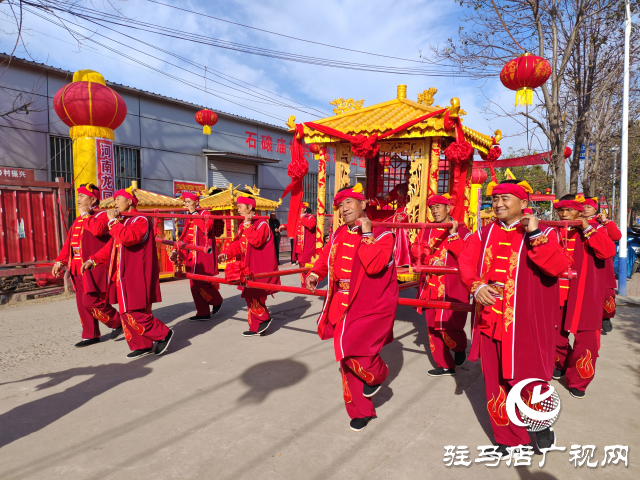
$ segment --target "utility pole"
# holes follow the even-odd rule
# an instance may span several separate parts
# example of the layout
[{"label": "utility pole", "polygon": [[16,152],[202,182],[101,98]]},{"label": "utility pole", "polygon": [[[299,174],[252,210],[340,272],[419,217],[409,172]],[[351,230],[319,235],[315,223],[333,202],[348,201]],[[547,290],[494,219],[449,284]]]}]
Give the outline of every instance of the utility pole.
[{"label": "utility pole", "polygon": [[630,4],[629,0],[625,0],[625,7],[626,11],[625,22],[624,74],[623,101],[622,135],[621,144],[620,199],[620,207],[619,211],[620,223],[620,229],[622,236],[619,243],[619,260],[618,291],[619,295],[626,296],[627,292],[627,225],[628,167],[629,92],[629,66],[631,23]]}]

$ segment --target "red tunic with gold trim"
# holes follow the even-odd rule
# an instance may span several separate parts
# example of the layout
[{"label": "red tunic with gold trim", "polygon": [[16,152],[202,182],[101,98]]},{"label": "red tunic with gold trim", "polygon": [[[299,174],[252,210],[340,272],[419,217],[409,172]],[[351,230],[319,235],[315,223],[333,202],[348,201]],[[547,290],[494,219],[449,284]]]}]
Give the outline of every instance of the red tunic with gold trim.
[{"label": "red tunic with gold trim", "polygon": [[[583,330],[600,330],[602,326],[602,308],[605,298],[605,289],[607,285],[606,259],[612,258],[615,254],[615,245],[606,232],[605,226],[601,225],[594,227],[590,226],[583,231],[569,227],[567,231],[567,250],[573,260],[572,268],[577,272],[577,277],[570,280],[568,297],[562,326],[563,330],[573,333]],[[560,235],[564,242],[565,236],[564,229],[560,229]]]},{"label": "red tunic with gold trim", "polygon": [[[416,241],[412,246],[412,256],[416,261],[420,256],[422,265],[431,266],[438,260],[442,261],[446,266],[458,267],[458,258],[464,247],[464,241],[472,234],[466,227],[460,226],[455,234],[449,235],[449,228],[434,228],[421,230]],[[469,292],[461,281],[459,275],[446,274],[440,275],[422,273],[416,299],[424,300],[429,299],[465,303],[469,303]],[[441,309],[426,309],[427,325],[438,330],[463,330],[466,322],[467,313]],[[422,309],[418,307],[418,312],[422,314]]]},{"label": "red tunic with gold trim", "polygon": [[353,356],[373,356],[378,354],[384,345],[393,341],[393,326],[397,306],[398,290],[395,264],[393,260],[394,236],[390,230],[382,227],[374,227],[372,234],[364,237],[359,225],[350,229],[345,225],[341,225],[332,235],[320,254],[311,272],[315,274],[321,279],[328,277],[328,291],[318,323],[318,333],[321,339],[334,338],[334,350],[337,361]]},{"label": "red tunic with gold trim", "polygon": [[[605,294],[603,318],[614,318],[616,309],[615,290],[617,287],[617,282],[614,269],[613,258],[605,259]],[[614,242],[619,241],[622,235],[615,222],[608,219],[604,222],[600,223],[595,215],[589,218],[589,224],[597,228],[601,223],[606,229],[606,231],[610,238]]]},{"label": "red tunic with gold trim", "polygon": [[476,362],[480,356],[480,332],[501,342],[501,375],[506,379],[538,378],[550,381],[554,369],[555,327],[559,322],[557,277],[568,268],[568,258],[558,242],[557,232],[549,227],[534,238],[529,235],[519,221],[508,227],[497,219],[470,236],[458,260],[461,280],[474,295],[483,284],[488,284],[501,293],[493,306],[484,306],[474,301],[474,311],[472,315],[472,343],[469,359]]},{"label": "red tunic with gold trim", "polygon": [[[304,267],[306,263],[310,263],[312,259],[316,254],[316,234],[317,220],[313,215],[309,214],[302,215],[298,224],[297,232],[294,239],[293,256],[293,261],[298,261],[300,267]],[[287,230],[287,223],[282,226]]]},{"label": "red tunic with gold trim", "polygon": [[219,273],[216,250],[216,239],[213,227],[214,221],[208,211],[203,211],[199,212],[195,212],[192,219],[188,219],[181,234],[179,241],[189,244],[201,246],[210,245],[212,248],[212,254],[187,250],[183,252],[186,256],[185,263],[186,269],[190,273],[213,276]]}]

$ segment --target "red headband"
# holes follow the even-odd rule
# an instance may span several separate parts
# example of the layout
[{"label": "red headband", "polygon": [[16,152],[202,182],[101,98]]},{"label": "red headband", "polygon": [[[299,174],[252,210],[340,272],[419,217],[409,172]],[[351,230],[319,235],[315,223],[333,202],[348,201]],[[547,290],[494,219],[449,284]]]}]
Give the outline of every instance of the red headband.
[{"label": "red headband", "polygon": [[576,200],[582,203],[586,206],[586,205],[591,206],[596,209],[598,209],[598,199],[597,197],[585,198],[583,194],[578,194]]},{"label": "red headband", "polygon": [[114,199],[119,196],[132,200],[132,203],[133,207],[136,207],[138,203],[138,200],[133,193],[133,191],[130,186],[130,188],[126,189],[121,189],[115,192],[113,196]]},{"label": "red headband", "polygon": [[447,194],[443,195],[434,195],[428,199],[427,204],[428,208],[429,207],[435,204],[451,205],[450,198],[451,197]]},{"label": "red headband", "polygon": [[528,193],[525,188],[517,184],[504,183],[506,184],[499,184],[494,187],[492,192],[492,196],[497,195],[510,194],[522,200],[528,200]]},{"label": "red headband", "polygon": [[255,199],[247,197],[239,196],[236,201],[237,204],[241,204],[250,205],[255,209],[256,207],[256,203]]},{"label": "red headband", "polygon": [[200,197],[200,196],[199,192],[195,193],[187,192],[183,192],[180,197],[183,200],[189,199],[194,201],[198,201]]},{"label": "red headband", "polygon": [[354,187],[340,191],[335,195],[333,203],[333,209],[338,211],[339,204],[343,201],[348,198],[353,198],[357,200],[363,201],[366,199],[362,193],[363,189],[362,185],[359,183],[354,186]]},{"label": "red headband", "polygon": [[99,188],[92,184],[81,185],[77,190],[77,194],[82,194],[93,197],[94,198],[99,199]]},{"label": "red headband", "polygon": [[573,209],[582,212],[584,211],[584,207],[582,203],[576,200],[556,200],[552,203],[555,210],[562,208]]}]

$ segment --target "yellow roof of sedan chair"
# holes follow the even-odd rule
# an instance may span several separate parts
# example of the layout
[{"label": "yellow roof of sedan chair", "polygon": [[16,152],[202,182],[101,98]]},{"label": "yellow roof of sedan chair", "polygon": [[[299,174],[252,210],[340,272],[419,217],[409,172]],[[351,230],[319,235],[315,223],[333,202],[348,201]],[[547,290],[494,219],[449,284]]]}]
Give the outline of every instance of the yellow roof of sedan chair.
[{"label": "yellow roof of sedan chair", "polygon": [[[332,128],[348,135],[363,135],[382,134],[414,119],[443,108],[439,106],[432,106],[437,89],[433,88],[425,90],[418,95],[417,101],[406,99],[407,85],[399,85],[397,89],[397,98],[367,107],[363,107],[364,100],[355,101],[351,99],[345,100],[341,98],[333,101],[335,116],[312,121],[317,124]],[[434,136],[455,138],[455,130],[447,131],[444,127],[444,113],[426,120],[387,138],[387,140],[398,138],[429,137]],[[486,154],[493,144],[492,137],[476,131],[463,125],[462,129],[466,140],[475,148]],[[334,142],[340,140],[306,126],[304,126],[306,143],[325,143]],[[445,107],[450,113],[462,116],[466,114],[460,107],[460,99],[453,97],[451,101],[451,106]],[[295,127],[295,116],[290,116],[287,124],[292,131]]]},{"label": "yellow roof of sedan chair", "polygon": [[[135,189],[135,195],[138,200],[138,204],[136,208],[141,209],[165,208],[172,207],[183,208],[184,206],[182,201],[163,195],[143,190],[137,188],[137,181],[132,181],[131,186]],[[100,202],[100,208],[110,208],[115,206],[114,197],[110,197]]]},{"label": "yellow roof of sedan chair", "polygon": [[[275,201],[263,198],[259,196],[260,190],[254,186],[252,187],[245,185],[245,191],[239,190],[239,185],[234,187],[230,182],[227,187],[221,192],[216,193],[212,195],[201,198],[200,202],[200,206],[211,210],[232,210],[236,208],[236,201],[239,196],[243,196],[253,198],[256,202],[256,210],[263,211],[272,211],[282,204],[282,200]],[[208,191],[211,192],[217,189],[216,185]]]}]

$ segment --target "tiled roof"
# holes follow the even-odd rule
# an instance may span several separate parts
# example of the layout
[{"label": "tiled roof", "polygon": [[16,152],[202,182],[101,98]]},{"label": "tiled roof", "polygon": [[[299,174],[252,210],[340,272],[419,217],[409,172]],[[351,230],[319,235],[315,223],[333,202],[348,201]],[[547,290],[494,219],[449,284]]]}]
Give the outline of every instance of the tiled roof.
[{"label": "tiled roof", "polygon": [[[380,134],[394,129],[410,120],[441,109],[442,107],[427,106],[405,98],[397,98],[389,101],[314,121],[315,123],[335,129],[350,135],[361,134],[365,135]],[[442,136],[455,138],[455,132],[443,129],[444,114],[440,114],[388,138],[403,138],[437,136]],[[492,145],[492,137],[463,126],[465,137],[474,147],[485,153]],[[339,140],[335,138],[305,126],[305,142],[310,143],[317,143],[334,142]]]},{"label": "tiled roof", "polygon": [[236,206],[236,199],[240,196],[244,196],[252,198],[256,200],[256,210],[273,210],[282,204],[282,199],[275,201],[259,197],[259,189],[245,185],[246,192],[239,190],[239,186],[233,187],[233,184],[230,183],[225,190],[216,194],[207,197],[203,197],[200,201],[200,207],[207,208],[213,210],[233,210]]},{"label": "tiled roof", "polygon": [[[173,198],[155,193],[139,189],[134,192],[137,199],[138,197],[138,203],[137,208],[142,209],[166,207],[172,207],[183,208],[184,206],[183,202]],[[100,208],[106,208],[112,207],[115,205],[113,197],[110,197],[100,202]]]}]

